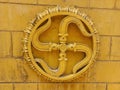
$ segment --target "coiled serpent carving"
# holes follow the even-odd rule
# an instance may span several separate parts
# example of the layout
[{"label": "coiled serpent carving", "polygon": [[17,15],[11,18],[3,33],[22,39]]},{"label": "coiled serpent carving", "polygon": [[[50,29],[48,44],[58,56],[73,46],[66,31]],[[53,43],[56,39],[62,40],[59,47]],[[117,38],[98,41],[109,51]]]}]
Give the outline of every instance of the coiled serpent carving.
[{"label": "coiled serpent carving", "polygon": [[83,52],[87,55],[85,57],[74,66],[72,72],[73,70],[73,74],[77,73],[80,69],[87,65],[92,55],[92,49],[87,46],[87,45],[80,43],[72,43],[66,44],[67,42],[68,30],[68,26],[71,22],[72,23],[76,24],[82,34],[87,37],[91,37],[92,35],[91,33],[87,32],[84,25],[80,19],[70,16],[66,16],[61,22],[59,28],[59,43],[44,43],[39,41],[39,36],[51,26],[51,18],[48,18],[46,23],[43,26],[42,25],[38,31],[37,29],[33,36],[32,43],[33,47],[40,51],[47,51],[58,50],[60,51],[59,58],[59,65],[57,69],[51,69],[46,62],[41,59],[37,58],[35,58],[36,62],[40,64],[46,73],[47,73],[53,76],[59,77],[64,74],[64,73],[66,69],[67,62],[66,51],[68,50],[76,52],[77,51]]}]

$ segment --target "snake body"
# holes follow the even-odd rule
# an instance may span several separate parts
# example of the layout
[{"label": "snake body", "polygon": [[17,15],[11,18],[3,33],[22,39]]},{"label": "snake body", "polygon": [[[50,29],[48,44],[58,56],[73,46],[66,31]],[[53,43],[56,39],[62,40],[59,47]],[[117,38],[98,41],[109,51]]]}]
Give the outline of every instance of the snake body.
[{"label": "snake body", "polygon": [[[49,18],[47,22],[47,23],[40,27],[40,29],[36,31],[33,37],[32,42],[33,48],[34,46],[37,50],[42,51],[49,51],[49,50],[51,46],[51,44],[47,43],[43,43],[39,41],[39,36],[50,27],[51,23],[51,19]],[[66,65],[66,60],[60,60],[58,68],[56,69],[55,70],[50,68],[46,62],[45,62],[41,59],[37,59],[39,58],[35,59],[36,61],[37,62],[41,65],[44,70],[45,71],[49,74],[54,76],[58,76],[62,75],[65,71]]]},{"label": "snake body", "polygon": [[85,58],[78,62],[73,68],[73,73],[77,73],[77,71],[81,69],[88,64],[89,61],[92,55],[92,51],[87,45],[81,44],[77,44],[75,49],[77,49],[74,51],[80,51],[85,53],[86,54]]},{"label": "snake body", "polygon": [[[68,26],[70,23],[75,23],[81,32],[84,36],[88,37],[92,36],[92,34],[86,31],[86,30],[81,20],[78,19],[74,17],[70,16],[66,17],[61,21],[59,32],[59,33],[65,35],[63,34],[67,34]],[[86,65],[87,65],[87,62],[88,64],[90,57],[91,59],[92,54],[92,50],[86,45],[79,43],[78,42],[74,48],[74,51],[80,51],[85,53],[86,55],[86,57],[75,65],[73,68],[73,73],[75,73],[80,69]]]},{"label": "snake body", "polygon": [[[83,35],[87,37],[93,36],[92,35],[92,34],[86,31],[85,27],[81,20],[78,19],[71,16],[67,16],[61,21],[59,29],[60,40],[60,44],[64,46],[65,46],[66,49],[64,49],[66,50],[60,53],[62,54],[63,52],[63,55],[66,51],[67,50],[71,50],[84,52],[86,55],[86,57],[76,64],[73,68],[73,74],[77,73],[77,71],[81,69],[83,67],[88,64],[90,57],[91,59],[92,50],[86,45],[79,43],[76,44],[74,48],[73,46],[73,49],[69,49],[69,45],[64,45],[66,42],[66,37],[68,33],[67,34],[68,26],[71,23],[75,23],[80,30]],[[37,30],[36,31],[33,36],[32,42],[33,48],[34,46],[37,50],[42,51],[48,51],[52,50],[50,49],[52,46],[52,45],[58,49],[55,50],[59,50],[63,51],[62,50],[61,48],[63,47],[60,48],[60,45],[57,46],[57,44],[43,43],[39,41],[39,36],[51,26],[51,18],[48,18],[47,22]],[[58,68],[56,69],[51,69],[46,62],[41,59],[37,58],[35,59],[37,63],[38,62],[41,65],[45,72],[46,72],[51,75],[59,77],[60,76],[64,74],[66,68],[67,62],[65,59],[67,57],[62,58],[64,57],[60,57],[59,64]]]},{"label": "snake body", "polygon": [[51,23],[51,19],[49,18],[47,22],[47,23],[40,27],[40,29],[36,30],[36,31],[33,36],[32,43],[33,47],[40,51],[48,51],[48,49],[50,45],[51,44],[45,43],[43,43],[39,41],[39,36],[50,27]]}]

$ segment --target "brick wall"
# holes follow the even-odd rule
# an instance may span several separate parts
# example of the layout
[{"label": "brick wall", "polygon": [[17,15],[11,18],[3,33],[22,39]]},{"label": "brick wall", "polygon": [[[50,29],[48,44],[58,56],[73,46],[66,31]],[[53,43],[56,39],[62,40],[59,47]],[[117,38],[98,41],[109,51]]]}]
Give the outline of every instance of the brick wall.
[{"label": "brick wall", "polygon": [[[120,0],[0,0],[0,90],[74,90],[86,90],[120,90],[120,44]],[[42,10],[47,9],[45,8],[56,6],[57,4],[64,5],[76,6],[77,7],[88,14],[90,16],[91,16],[95,23],[100,35],[100,53],[94,66],[88,72],[83,78],[79,78],[79,79],[71,83],[50,83],[46,80],[37,75],[33,70],[29,68],[29,67],[23,59],[22,54],[22,43],[21,41],[23,37],[23,30],[27,25],[28,21],[29,21],[38,13]]]}]

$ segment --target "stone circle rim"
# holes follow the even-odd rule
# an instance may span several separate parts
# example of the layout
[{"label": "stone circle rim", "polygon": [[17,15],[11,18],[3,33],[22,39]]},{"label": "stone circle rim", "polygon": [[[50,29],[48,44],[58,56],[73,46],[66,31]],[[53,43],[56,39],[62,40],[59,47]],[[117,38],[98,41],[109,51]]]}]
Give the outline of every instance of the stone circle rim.
[{"label": "stone circle rim", "polygon": [[[82,74],[84,73],[79,73],[78,73],[71,78],[67,77],[69,78],[63,78],[65,77],[60,78],[56,77],[46,74],[39,69],[38,68],[37,64],[35,62],[33,57],[31,57],[32,55],[29,50],[30,50],[31,46],[30,48],[31,43],[30,45],[31,41],[31,36],[30,36],[33,29],[38,22],[43,18],[48,15],[54,13],[54,14],[58,13],[57,14],[61,12],[71,14],[82,18],[83,19],[90,25],[94,32],[94,36],[95,40],[94,39],[95,45],[94,44],[95,48],[95,50],[94,51],[91,59],[89,63],[85,69],[82,71],[85,72],[87,69],[88,71],[88,69],[95,60],[98,53],[99,47],[99,39],[98,34],[94,26],[94,24],[88,16],[84,13],[83,13],[78,9],[71,7],[73,8],[69,7],[57,7],[50,9],[46,10],[36,16],[36,17],[28,26],[25,30],[24,33],[25,31],[24,46],[24,56],[26,60],[32,68],[35,71],[39,74],[45,77],[50,80],[55,81],[61,82],[62,81],[68,81],[74,79],[78,77]],[[43,12],[46,12],[46,14],[44,13]]]}]

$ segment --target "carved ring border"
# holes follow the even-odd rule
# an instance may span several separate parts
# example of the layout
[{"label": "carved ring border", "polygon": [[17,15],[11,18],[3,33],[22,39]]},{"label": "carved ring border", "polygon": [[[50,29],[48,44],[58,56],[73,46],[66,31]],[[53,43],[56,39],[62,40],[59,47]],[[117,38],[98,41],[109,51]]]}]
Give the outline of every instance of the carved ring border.
[{"label": "carved ring border", "polygon": [[[83,14],[80,10],[73,7],[54,7],[56,8],[52,8],[44,11],[38,14],[29,24],[24,31],[24,41],[23,39],[24,45],[23,51],[24,53],[24,58],[28,63],[32,69],[38,73],[38,74],[43,76],[49,80],[57,82],[62,82],[69,81],[73,80],[77,78],[83,74],[85,73],[82,73],[89,69],[90,67],[96,59],[97,56],[99,51],[99,36],[97,31],[92,20],[84,13]],[[86,26],[90,26],[88,27],[92,28],[94,36],[93,37],[93,44],[94,48],[93,46],[94,49],[93,54],[89,63],[82,71],[82,72],[75,74],[77,75],[72,76],[72,79],[71,77],[63,78],[54,77],[48,74],[46,76],[46,73],[44,72],[39,71],[40,69],[36,64],[33,57],[30,56],[32,56],[30,50],[31,52],[31,43],[30,41],[32,37],[31,35],[33,32],[34,28],[38,25],[40,24],[38,23],[42,22],[41,20],[44,16],[44,18],[50,15],[52,16],[57,15],[59,15],[66,14],[66,13],[73,16],[78,17],[88,25]]]}]

